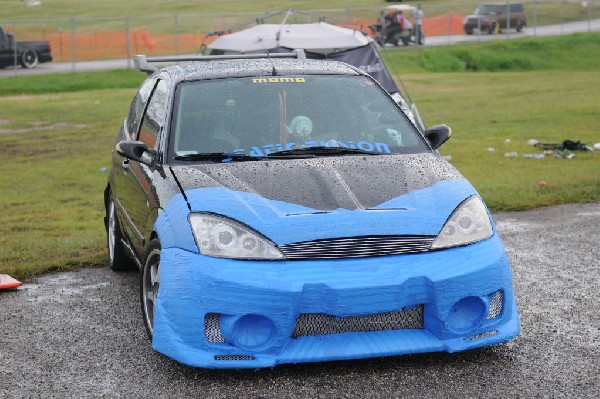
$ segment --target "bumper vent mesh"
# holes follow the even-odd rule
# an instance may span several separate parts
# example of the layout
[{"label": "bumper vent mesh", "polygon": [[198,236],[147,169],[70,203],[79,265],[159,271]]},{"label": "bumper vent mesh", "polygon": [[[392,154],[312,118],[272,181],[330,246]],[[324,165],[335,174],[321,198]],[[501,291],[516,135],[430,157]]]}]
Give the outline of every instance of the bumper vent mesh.
[{"label": "bumper vent mesh", "polygon": [[501,314],[503,307],[504,300],[503,291],[500,290],[495,292],[491,300],[487,316],[487,320],[493,319],[497,317]]},{"label": "bumper vent mesh", "polygon": [[223,343],[226,341],[222,335],[219,324],[220,314],[216,313],[208,313],[205,315],[204,326],[204,334],[207,341],[213,343]]},{"label": "bumper vent mesh", "polygon": [[405,308],[398,312],[391,312],[375,314],[363,316],[355,316],[339,318],[335,316],[324,314],[302,314],[297,318],[295,328],[292,335],[293,339],[305,336],[323,335],[353,332],[367,332],[408,329],[423,329],[423,319],[424,305],[418,305],[413,308]]},{"label": "bumper vent mesh", "polygon": [[302,242],[283,245],[279,246],[280,250],[289,260],[354,258],[393,255],[423,252],[428,251],[436,237],[428,236],[365,236],[363,237],[337,238]]}]

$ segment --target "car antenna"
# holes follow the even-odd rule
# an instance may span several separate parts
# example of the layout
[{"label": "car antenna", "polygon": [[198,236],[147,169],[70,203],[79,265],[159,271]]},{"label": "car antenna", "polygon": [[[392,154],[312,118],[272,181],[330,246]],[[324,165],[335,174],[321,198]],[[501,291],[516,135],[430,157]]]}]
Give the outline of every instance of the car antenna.
[{"label": "car antenna", "polygon": [[[272,65],[272,73],[271,71],[272,76],[277,76],[277,72],[273,60],[269,51],[264,45],[264,41],[262,36],[257,37],[257,41],[261,46],[265,52],[268,58]],[[278,31],[276,35],[277,40],[277,44],[279,41],[279,33]]]}]

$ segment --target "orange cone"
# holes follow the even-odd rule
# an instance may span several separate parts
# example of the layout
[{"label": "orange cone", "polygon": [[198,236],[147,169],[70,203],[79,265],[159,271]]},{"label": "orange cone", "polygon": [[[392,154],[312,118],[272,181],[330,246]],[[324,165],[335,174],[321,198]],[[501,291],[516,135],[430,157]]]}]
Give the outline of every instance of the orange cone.
[{"label": "orange cone", "polygon": [[16,288],[22,285],[22,283],[6,274],[0,274],[0,289],[9,289]]}]

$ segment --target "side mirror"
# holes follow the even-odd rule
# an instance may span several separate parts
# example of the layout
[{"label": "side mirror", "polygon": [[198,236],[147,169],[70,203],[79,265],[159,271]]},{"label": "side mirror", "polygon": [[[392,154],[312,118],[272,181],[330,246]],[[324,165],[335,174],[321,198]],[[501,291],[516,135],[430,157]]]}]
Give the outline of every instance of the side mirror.
[{"label": "side mirror", "polygon": [[149,149],[145,143],[138,141],[134,141],[124,140],[117,143],[115,150],[122,156],[128,159],[139,162],[148,166],[153,166],[155,162],[157,153],[154,149]]},{"label": "side mirror", "polygon": [[437,125],[426,129],[424,133],[425,136],[429,141],[433,149],[436,150],[444,144],[451,136],[451,129],[446,125]]}]

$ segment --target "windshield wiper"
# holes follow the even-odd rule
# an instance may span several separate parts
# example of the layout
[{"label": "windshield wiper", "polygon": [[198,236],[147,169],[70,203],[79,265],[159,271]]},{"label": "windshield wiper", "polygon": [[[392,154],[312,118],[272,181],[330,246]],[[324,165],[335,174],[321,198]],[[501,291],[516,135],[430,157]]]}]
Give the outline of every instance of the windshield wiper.
[{"label": "windshield wiper", "polygon": [[244,154],[237,153],[217,152],[211,153],[197,153],[193,154],[179,155],[174,157],[175,160],[192,161],[198,161],[207,160],[224,162],[239,161],[256,161],[261,160],[266,158],[264,157],[256,156],[252,156]]},{"label": "windshield wiper", "polygon": [[268,155],[268,157],[290,156],[301,155],[312,155],[316,156],[323,155],[327,156],[330,155],[361,154],[368,155],[381,155],[377,152],[375,152],[354,148],[338,147],[317,146],[311,147],[299,148],[275,152]]}]

